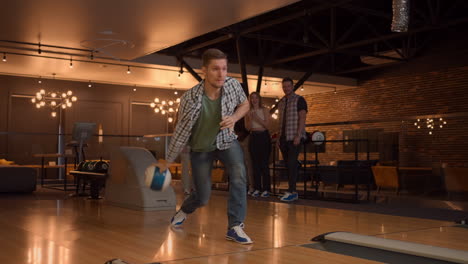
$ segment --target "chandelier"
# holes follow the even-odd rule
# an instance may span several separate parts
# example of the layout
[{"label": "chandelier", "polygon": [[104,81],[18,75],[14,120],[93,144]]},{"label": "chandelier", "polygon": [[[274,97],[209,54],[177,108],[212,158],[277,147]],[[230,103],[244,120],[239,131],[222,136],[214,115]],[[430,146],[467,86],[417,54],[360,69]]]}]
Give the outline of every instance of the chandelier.
[{"label": "chandelier", "polygon": [[43,89],[36,93],[35,97],[31,99],[31,102],[39,109],[43,107],[49,107],[52,109],[51,116],[56,118],[57,114],[57,110],[65,109],[72,107],[73,102],[77,102],[77,97],[73,95],[72,91],[70,90],[65,93],[53,92],[47,92]]},{"label": "chandelier", "polygon": [[442,117],[440,118],[426,118],[426,120],[418,119],[417,120],[414,124],[418,129],[425,128],[429,129],[428,134],[431,135],[432,135],[435,128],[443,128],[447,123]]},{"label": "chandelier", "polygon": [[154,100],[155,101],[150,103],[150,107],[153,108],[155,113],[158,113],[163,115],[167,115],[167,120],[170,124],[171,123],[173,122],[176,114],[177,114],[180,102],[180,98],[178,98],[174,100],[160,100],[159,98],[155,98]]}]

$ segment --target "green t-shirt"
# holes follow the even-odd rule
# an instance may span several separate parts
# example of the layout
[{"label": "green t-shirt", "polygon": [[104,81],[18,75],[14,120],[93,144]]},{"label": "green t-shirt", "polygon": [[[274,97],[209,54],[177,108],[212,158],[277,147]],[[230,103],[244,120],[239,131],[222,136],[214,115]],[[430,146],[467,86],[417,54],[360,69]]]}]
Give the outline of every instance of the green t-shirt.
[{"label": "green t-shirt", "polygon": [[197,152],[208,152],[212,151],[216,149],[216,138],[218,133],[220,129],[221,115],[221,97],[214,100],[209,99],[204,93],[202,100],[202,105],[200,115],[194,126],[193,125],[190,141],[190,146],[192,151]]}]

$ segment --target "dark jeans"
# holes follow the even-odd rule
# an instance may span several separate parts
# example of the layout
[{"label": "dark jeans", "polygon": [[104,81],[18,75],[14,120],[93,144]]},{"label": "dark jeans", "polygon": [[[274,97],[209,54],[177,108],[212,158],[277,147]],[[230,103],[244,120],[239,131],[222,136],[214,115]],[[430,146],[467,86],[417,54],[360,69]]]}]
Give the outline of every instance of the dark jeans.
[{"label": "dark jeans", "polygon": [[207,204],[211,195],[211,173],[214,159],[217,158],[222,162],[229,177],[228,221],[228,228],[238,225],[244,222],[246,214],[246,208],[247,204],[246,197],[246,173],[242,148],[236,139],[228,150],[216,150],[209,152],[191,152],[192,176],[195,190],[183,203],[181,207],[182,211],[188,214],[192,213],[198,208]]},{"label": "dark jeans", "polygon": [[271,149],[271,141],[269,132],[267,130],[263,131],[258,131],[260,132],[252,131],[250,137],[249,149],[253,168],[254,188],[255,190],[271,192],[270,176],[269,165],[269,160]]},{"label": "dark jeans", "polygon": [[280,150],[281,150],[287,171],[289,187],[288,190],[290,192],[296,192],[296,185],[298,174],[298,168],[299,170],[298,161],[298,157],[300,149],[301,143],[296,146],[293,143],[293,141],[286,141],[280,139]]}]

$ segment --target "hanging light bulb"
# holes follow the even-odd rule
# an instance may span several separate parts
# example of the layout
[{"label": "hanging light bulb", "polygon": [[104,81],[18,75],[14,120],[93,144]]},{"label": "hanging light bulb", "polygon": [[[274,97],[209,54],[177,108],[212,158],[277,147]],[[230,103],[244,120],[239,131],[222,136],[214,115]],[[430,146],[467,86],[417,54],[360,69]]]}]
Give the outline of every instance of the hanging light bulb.
[{"label": "hanging light bulb", "polygon": [[62,109],[66,109],[67,105],[66,107],[66,104],[63,104],[61,105]]},{"label": "hanging light bulb", "polygon": [[91,89],[92,85],[91,81],[90,80],[88,83],[88,87],[90,87]]},{"label": "hanging light bulb", "polygon": [[169,117],[168,120],[169,123],[172,123],[173,122],[173,118],[171,117]]},{"label": "hanging light bulb", "polygon": [[178,103],[180,103],[180,98],[177,98],[176,101]]},{"label": "hanging light bulb", "polygon": [[45,95],[45,90],[43,89],[41,89],[40,92],[41,95]]},{"label": "hanging light bulb", "polygon": [[127,70],[127,74],[131,74],[130,66],[128,66]]},{"label": "hanging light bulb", "polygon": [[32,98],[31,101],[33,103],[37,102],[36,101],[36,98]]},{"label": "hanging light bulb", "polygon": [[159,113],[160,111],[160,109],[159,108],[155,108],[154,111],[155,113]]},{"label": "hanging light bulb", "polygon": [[176,89],[174,92],[175,95],[178,95],[178,91]]},{"label": "hanging light bulb", "polygon": [[72,91],[70,89],[68,92],[67,90],[67,95],[70,96],[72,95]]},{"label": "hanging light bulb", "polygon": [[51,103],[51,106],[56,106],[56,101],[51,101],[50,105]]},{"label": "hanging light bulb", "polygon": [[159,103],[159,98],[155,98],[154,101],[155,103]]},{"label": "hanging light bulb", "polygon": [[76,102],[77,101],[77,97],[75,96],[74,96],[71,98],[72,102]]},{"label": "hanging light bulb", "polygon": [[52,94],[51,92],[51,97],[56,98],[57,96],[57,95],[54,91]]},{"label": "hanging light bulb", "polygon": [[151,102],[150,105],[150,107],[155,108],[156,104],[153,102]]},{"label": "hanging light bulb", "polygon": [[54,111],[55,112],[51,112],[51,116],[54,117],[56,117],[57,113]]},{"label": "hanging light bulb", "polygon": [[5,62],[7,62],[6,53],[3,53],[3,57],[2,61]]}]

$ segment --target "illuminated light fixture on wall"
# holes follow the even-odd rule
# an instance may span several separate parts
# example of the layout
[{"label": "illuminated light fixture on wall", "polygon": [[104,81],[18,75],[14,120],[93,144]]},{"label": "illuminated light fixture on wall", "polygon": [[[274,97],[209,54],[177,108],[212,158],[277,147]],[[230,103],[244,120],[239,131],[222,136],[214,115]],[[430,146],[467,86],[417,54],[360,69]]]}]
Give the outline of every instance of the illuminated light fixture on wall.
[{"label": "illuminated light fixture on wall", "polygon": [[92,84],[90,80],[89,79],[88,86],[89,87],[91,88],[92,86]]},{"label": "illuminated light fixture on wall", "polygon": [[[176,88],[174,88],[174,95],[178,95],[178,92]],[[172,91],[172,85],[174,84],[169,84]]]},{"label": "illuminated light fixture on wall", "polygon": [[150,107],[153,108],[155,113],[158,113],[163,115],[167,115],[167,120],[170,124],[171,123],[173,122],[178,111],[179,106],[180,102],[180,98],[178,98],[174,100],[167,100],[169,101],[163,100],[158,99],[160,98],[156,98],[155,97],[154,102],[150,103]]},{"label": "illuminated light fixture on wall", "polygon": [[419,119],[418,118],[414,124],[417,128],[418,129],[422,129],[426,128],[429,130],[427,134],[431,135],[434,133],[434,129],[440,128],[440,129],[444,127],[447,123],[442,117],[438,118],[433,118]]},{"label": "illuminated light fixture on wall", "polygon": [[51,116],[56,118],[57,114],[57,110],[71,108],[74,101],[75,102],[78,100],[76,96],[73,96],[73,92],[70,90],[65,93],[55,92],[47,92],[43,89],[40,89],[40,91],[36,93],[35,97],[31,99],[31,102],[39,109],[43,107],[49,107],[52,109]]},{"label": "illuminated light fixture on wall", "polygon": [[69,68],[73,68],[73,61],[71,57],[70,59]]},{"label": "illuminated light fixture on wall", "polygon": [[128,67],[127,70],[127,74],[131,74],[130,66],[126,66]]},{"label": "illuminated light fixture on wall", "polygon": [[5,51],[3,54],[3,58],[2,61],[5,62],[7,61],[6,55]]}]

